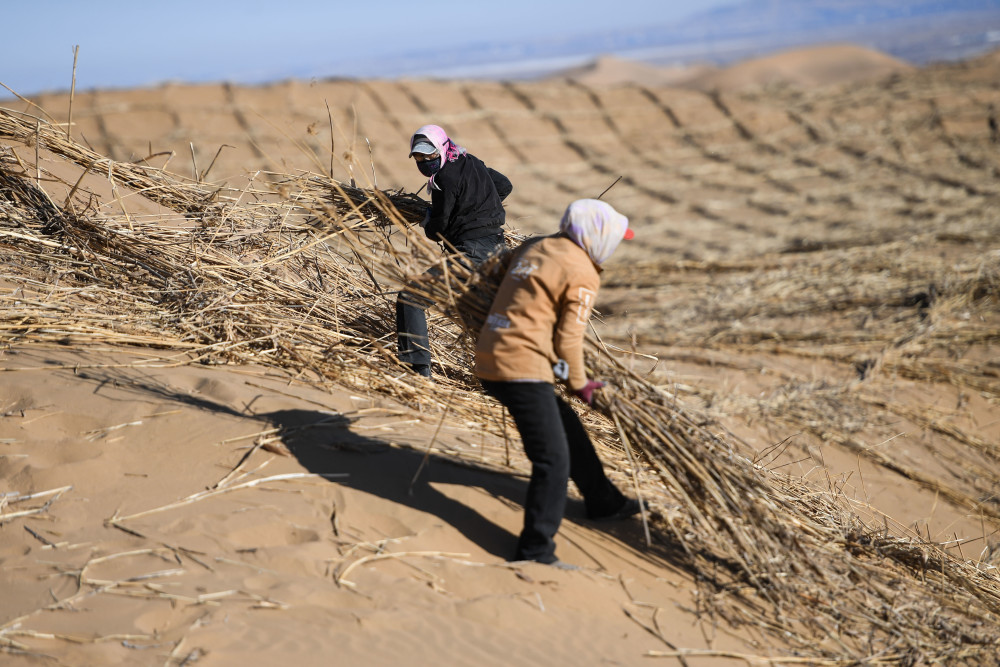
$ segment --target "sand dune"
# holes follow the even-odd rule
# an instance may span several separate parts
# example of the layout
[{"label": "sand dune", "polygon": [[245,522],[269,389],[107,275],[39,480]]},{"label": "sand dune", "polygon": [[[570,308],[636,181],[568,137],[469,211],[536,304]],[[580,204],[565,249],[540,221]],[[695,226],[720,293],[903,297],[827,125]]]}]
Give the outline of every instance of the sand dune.
[{"label": "sand dune", "polygon": [[[528,466],[508,425],[456,365],[441,368],[433,388],[389,365],[377,349],[392,347],[385,300],[369,289],[370,320],[336,322],[336,333],[378,343],[336,382],[301,368],[275,366],[263,344],[254,363],[239,363],[174,335],[165,315],[159,347],[135,312],[105,312],[112,291],[71,223],[27,243],[45,220],[19,218],[24,210],[113,221],[124,243],[139,242],[143,228],[174,228],[218,237],[247,272],[265,257],[299,256],[293,220],[271,225],[268,202],[296,196],[302,172],[412,193],[423,184],[404,151],[409,132],[425,122],[440,122],[474,153],[511,177],[510,226],[528,234],[549,232],[569,199],[601,194],[629,216],[638,236],[607,265],[594,329],[629,367],[718,430],[746,442],[762,465],[840,497],[868,521],[903,539],[932,543],[994,584],[1000,560],[997,447],[1000,437],[1000,318],[999,139],[990,123],[1000,105],[998,55],[917,70],[857,47],[833,46],[763,58],[689,80],[609,58],[569,75],[573,82],[293,81],[258,87],[172,85],[135,91],[76,91],[71,137],[109,159],[72,162],[51,142],[0,135],[0,560],[0,655],[4,664],[146,665],[641,664],[660,654],[663,664],[743,665],[746,657],[865,660],[875,651],[917,663],[933,658],[888,632],[881,616],[862,635],[831,630],[808,645],[787,639],[809,624],[768,614],[768,597],[750,586],[726,588],[712,571],[694,571],[665,524],[682,506],[650,465],[632,466],[612,425],[587,417],[614,479],[629,486],[634,470],[655,514],[652,546],[638,521],[610,527],[587,522],[574,499],[558,539],[560,557],[582,567],[574,573],[506,562],[519,527]],[[111,161],[154,165],[207,196],[196,214],[122,180]],[[996,665],[994,647],[973,641],[997,628],[997,608],[985,609],[982,623],[953,629],[934,612],[923,623],[972,656],[960,664]],[[911,613],[906,582],[937,581],[916,565],[895,589],[872,594],[870,604],[891,619]],[[437,359],[459,359],[462,347],[453,329],[435,319]],[[305,354],[304,321],[290,319],[280,342]],[[274,285],[285,279],[277,261],[239,279]],[[68,116],[68,94],[34,100],[58,121]],[[208,290],[202,309],[231,309],[237,296]],[[129,279],[114,287],[134,304],[155,303]],[[816,605],[868,590],[859,580],[852,591],[824,591]],[[301,281],[336,294],[307,263]],[[177,272],[177,294],[199,294],[194,281]],[[16,183],[35,183],[38,199],[27,201]],[[887,553],[871,557],[871,567],[895,568]],[[39,109],[10,100],[1,106],[38,115]],[[450,395],[476,410],[446,409]],[[191,257],[191,277],[212,258]]]},{"label": "sand dune", "polygon": [[853,85],[869,82],[912,71],[913,66],[880,52],[850,44],[833,44],[788,51],[747,61],[713,72],[697,75],[683,83],[687,87],[703,90],[736,90],[760,86],[791,85],[804,88],[839,85]]},{"label": "sand dune", "polygon": [[[274,664],[291,658],[301,665],[421,664],[504,665],[511,661],[571,663],[581,651],[602,661],[627,663],[663,645],[620,611],[650,615],[630,598],[672,600],[681,582],[644,553],[637,527],[610,534],[582,519],[580,507],[572,507],[562,553],[587,568],[583,573],[569,573],[538,565],[508,566],[504,561],[518,532],[525,481],[509,475],[469,470],[436,455],[411,493],[407,492],[422,457],[402,446],[425,444],[435,429],[436,419],[376,398],[329,394],[288,383],[263,369],[198,367],[158,369],[147,366],[156,352],[89,353],[28,347],[4,355],[5,416],[2,421],[4,494],[65,490],[57,495],[5,506],[3,514],[52,501],[43,515],[2,523],[4,567],[0,576],[4,663],[135,664]],[[285,432],[326,420],[305,438],[284,436],[295,457],[257,449],[226,485],[225,481],[260,435],[277,428]],[[688,625],[679,609],[661,609],[660,623]],[[450,424],[443,435],[453,446],[467,430]],[[69,366],[60,372],[43,370],[55,363]],[[122,517],[119,530],[107,524],[112,517]],[[691,637],[684,644],[705,646],[704,640]],[[118,368],[73,369],[112,363]],[[210,494],[219,482],[227,493]]]},{"label": "sand dune", "polygon": [[706,64],[686,66],[656,66],[606,55],[586,65],[568,70],[555,76],[550,80],[570,79],[587,85],[602,86],[632,84],[646,86],[669,86],[706,91],[716,90],[729,92],[764,86],[787,85],[805,88],[865,83],[912,71],[913,66],[878,51],[851,44],[831,44],[786,51],[723,67]]},{"label": "sand dune", "polygon": [[704,76],[719,69],[709,64],[690,66],[657,66],[612,56],[602,56],[588,64],[561,72],[549,79],[556,81],[565,79],[575,81],[591,86],[603,86],[629,84],[649,86],[683,86],[689,81]]}]

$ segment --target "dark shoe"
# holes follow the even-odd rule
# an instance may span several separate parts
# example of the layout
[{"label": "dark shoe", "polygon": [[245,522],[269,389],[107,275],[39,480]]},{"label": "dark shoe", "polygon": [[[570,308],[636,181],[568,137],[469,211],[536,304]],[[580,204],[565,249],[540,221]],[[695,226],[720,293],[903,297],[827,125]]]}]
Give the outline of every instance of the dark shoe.
[{"label": "dark shoe", "polygon": [[641,510],[640,502],[637,499],[627,498],[621,507],[612,512],[604,514],[589,514],[588,519],[600,521],[613,521],[626,519],[638,514]]},{"label": "dark shoe", "polygon": [[431,378],[431,370],[430,365],[424,364],[411,364],[411,367],[414,372],[427,378]]}]

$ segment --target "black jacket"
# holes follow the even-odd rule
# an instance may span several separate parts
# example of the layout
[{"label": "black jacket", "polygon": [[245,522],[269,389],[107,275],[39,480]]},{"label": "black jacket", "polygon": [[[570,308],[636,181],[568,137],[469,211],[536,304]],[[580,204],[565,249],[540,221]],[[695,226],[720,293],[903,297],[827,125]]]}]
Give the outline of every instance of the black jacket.
[{"label": "black jacket", "polygon": [[473,155],[467,153],[459,156],[454,162],[446,162],[434,177],[435,186],[431,190],[431,211],[429,220],[425,226],[426,237],[434,241],[446,240],[456,246],[460,241],[485,237],[500,232],[505,220],[505,212],[501,202],[512,192],[512,185],[504,175],[488,167]]}]

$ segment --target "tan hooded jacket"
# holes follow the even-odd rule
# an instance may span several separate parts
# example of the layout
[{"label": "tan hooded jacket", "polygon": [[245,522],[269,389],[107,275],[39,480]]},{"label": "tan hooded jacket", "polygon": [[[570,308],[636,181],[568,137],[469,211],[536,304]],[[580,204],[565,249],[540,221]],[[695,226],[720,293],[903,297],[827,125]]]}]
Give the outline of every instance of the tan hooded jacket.
[{"label": "tan hooded jacket", "polygon": [[599,268],[592,260],[588,252],[567,236],[559,234],[527,242],[516,250],[479,337],[475,357],[475,375],[481,379],[497,381],[540,381],[554,383],[553,365],[563,358],[569,365],[569,388],[574,391],[583,388],[588,380],[584,366],[583,340],[600,284]]}]

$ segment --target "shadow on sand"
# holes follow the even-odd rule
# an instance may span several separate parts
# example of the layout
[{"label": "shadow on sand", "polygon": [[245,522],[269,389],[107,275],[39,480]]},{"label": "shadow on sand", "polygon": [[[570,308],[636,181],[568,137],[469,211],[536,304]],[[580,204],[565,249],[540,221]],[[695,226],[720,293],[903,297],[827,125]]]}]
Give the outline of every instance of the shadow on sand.
[{"label": "shadow on sand", "polygon": [[[498,558],[510,558],[515,550],[516,536],[467,505],[450,498],[434,487],[439,484],[479,487],[486,494],[520,507],[526,494],[527,482],[524,478],[462,466],[447,457],[431,454],[420,470],[424,453],[393,446],[384,440],[368,437],[350,429],[354,420],[337,412],[308,409],[292,409],[263,412],[252,412],[252,401],[241,410],[203,395],[195,395],[165,384],[137,369],[92,369],[77,373],[76,377],[96,383],[95,393],[125,392],[145,399],[163,400],[218,414],[255,421],[275,429],[275,434],[307,471],[318,474],[333,473],[348,475],[329,482],[361,491],[436,516],[453,526],[471,541]],[[419,468],[421,473],[414,484],[412,480]]]},{"label": "shadow on sand", "polygon": [[[307,471],[318,474],[336,473],[348,475],[329,482],[358,490],[439,517],[489,554],[502,559],[512,558],[518,537],[464,503],[455,500],[436,489],[434,485],[459,485],[474,487],[512,507],[521,507],[527,491],[527,479],[522,476],[467,466],[449,457],[431,454],[421,469],[424,453],[394,446],[386,441],[360,434],[351,429],[354,420],[337,412],[308,409],[292,409],[253,413],[251,403],[238,410],[226,404],[169,387],[135,370],[110,369],[77,373],[77,377],[97,382],[96,393],[111,383],[119,391],[133,392],[147,398],[166,400],[206,411],[259,422],[277,430],[275,434]],[[672,545],[661,542],[650,549],[645,547],[642,528],[638,521],[601,523],[599,529],[646,559],[674,561],[679,554]],[[587,524],[583,502],[571,498],[567,506],[566,518]],[[420,472],[414,484],[413,479],[419,468]]]}]

